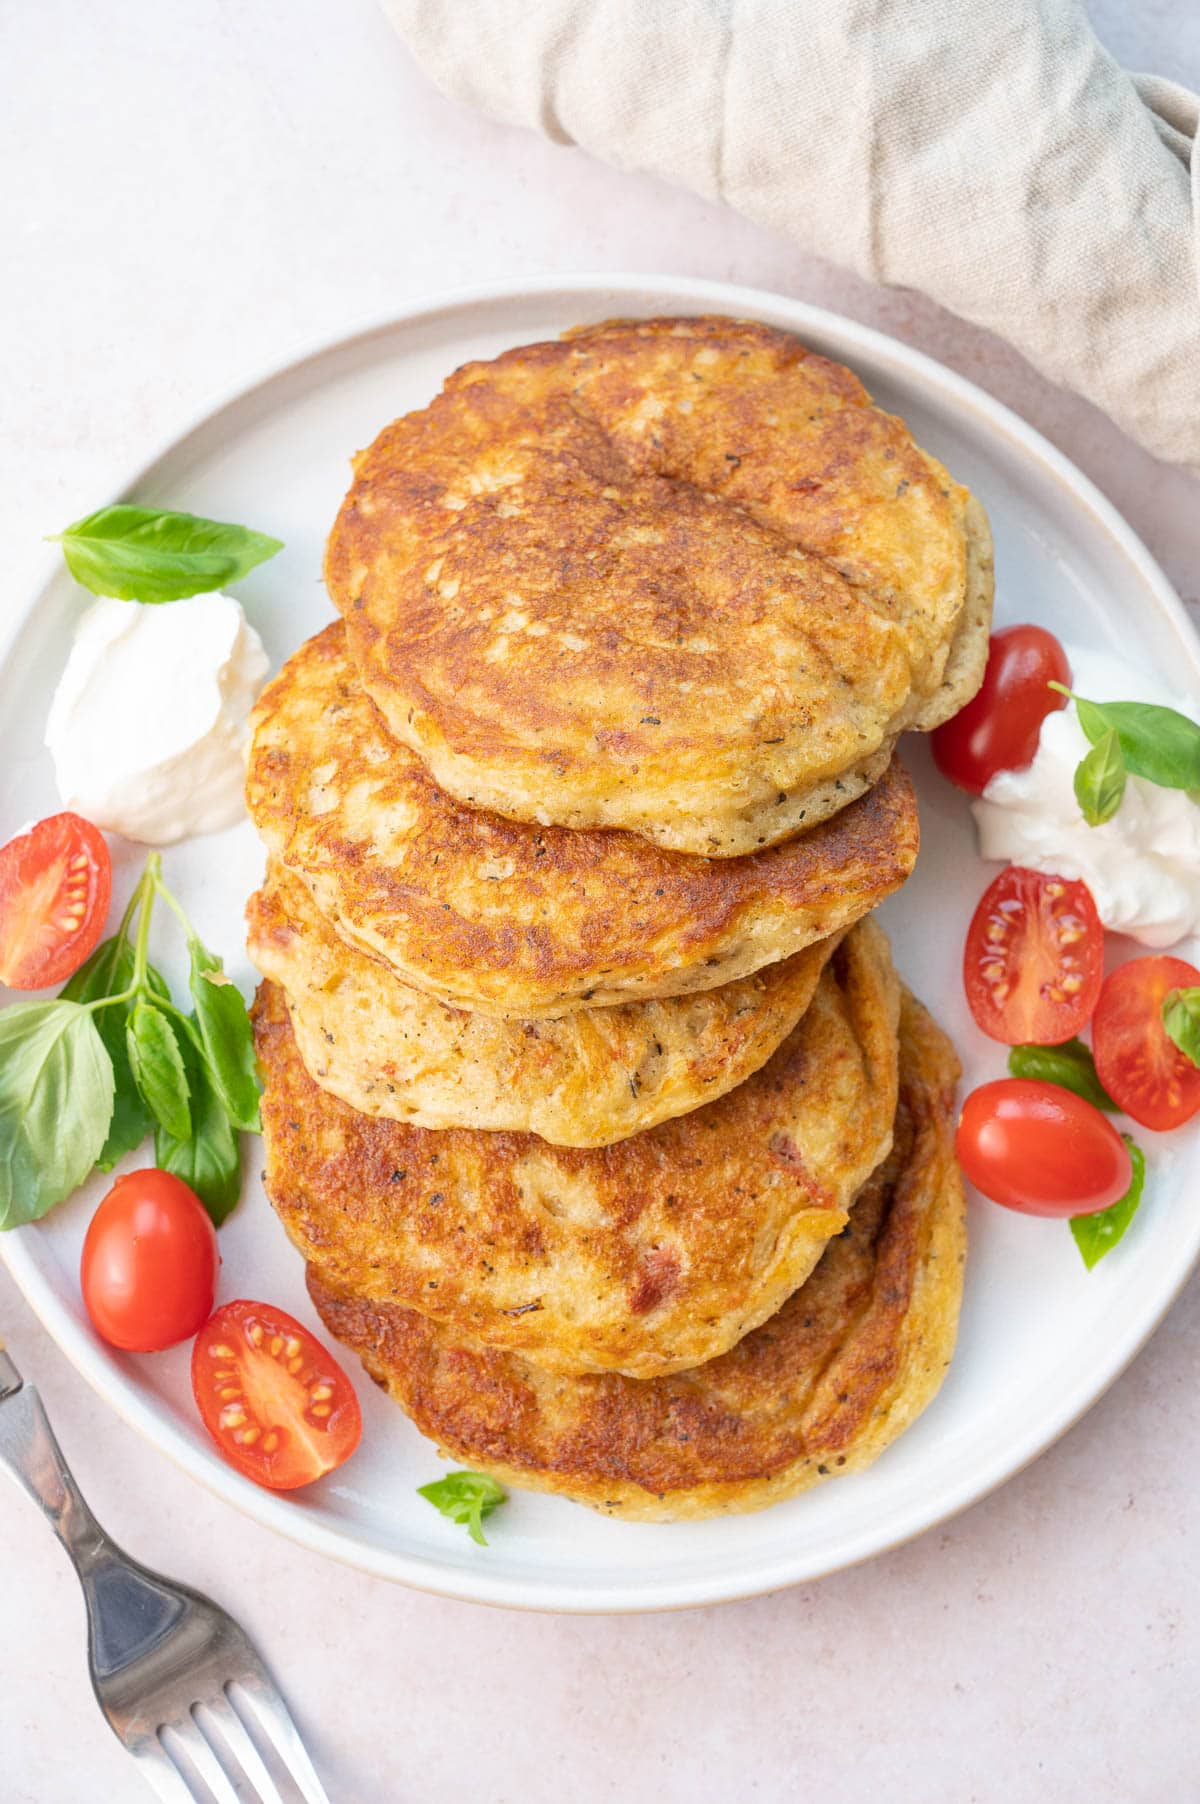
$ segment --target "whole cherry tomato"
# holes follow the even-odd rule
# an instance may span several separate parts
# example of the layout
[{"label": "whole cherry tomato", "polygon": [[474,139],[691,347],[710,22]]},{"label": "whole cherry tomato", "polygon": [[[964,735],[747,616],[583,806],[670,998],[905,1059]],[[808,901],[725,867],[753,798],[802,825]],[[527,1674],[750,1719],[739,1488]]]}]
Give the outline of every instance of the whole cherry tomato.
[{"label": "whole cherry tomato", "polygon": [[149,1167],[120,1177],[96,1210],[86,1233],[81,1260],[81,1283],[85,1305],[96,1331],[111,1344],[126,1350],[145,1352],[163,1349],[195,1334],[211,1313],[220,1258],[211,1220],[195,1193],[179,1178],[163,1170]]},{"label": "whole cherry tomato", "polygon": [[960,788],[979,795],[997,771],[1024,769],[1033,761],[1042,723],[1048,714],[1066,706],[1066,697],[1048,687],[1051,679],[1069,687],[1072,675],[1063,648],[1054,636],[1041,627],[1027,624],[1003,629],[992,636],[982,685],[976,694],[956,715],[935,730],[931,737],[933,756],[939,770]]},{"label": "whole cherry tomato", "polygon": [[966,1098],[957,1132],[956,1151],[966,1177],[986,1196],[1012,1210],[1042,1216],[1070,1216],[1093,1213],[1111,1206],[1127,1192],[1133,1176],[1129,1150],[1108,1119],[1088,1101],[1051,1082],[1008,1078],[983,1084]]}]

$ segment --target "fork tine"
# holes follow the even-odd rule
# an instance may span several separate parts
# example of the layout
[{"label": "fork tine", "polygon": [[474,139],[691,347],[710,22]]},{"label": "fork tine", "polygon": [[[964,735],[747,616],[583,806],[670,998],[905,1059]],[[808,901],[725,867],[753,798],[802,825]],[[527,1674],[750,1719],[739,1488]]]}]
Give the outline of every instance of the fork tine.
[{"label": "fork tine", "polygon": [[261,1724],[284,1763],[307,1804],[329,1804],[329,1799],[316,1773],[282,1697],[264,1671],[240,1676],[235,1682],[246,1695],[252,1705],[255,1717]]},{"label": "fork tine", "polygon": [[262,1804],[285,1804],[282,1796],[270,1775],[251,1737],[228,1696],[222,1691],[217,1697],[207,1700],[202,1707],[211,1714],[232,1755],[240,1764],[246,1776],[261,1796]]},{"label": "fork tine", "polygon": [[129,1750],[141,1764],[145,1778],[164,1804],[196,1804],[194,1792],[171,1756],[157,1739],[147,1739],[128,1745]]},{"label": "fork tine", "polygon": [[219,1804],[242,1804],[233,1785],[199,1726],[191,1716],[185,1716],[163,1726],[182,1747],[202,1781]]}]

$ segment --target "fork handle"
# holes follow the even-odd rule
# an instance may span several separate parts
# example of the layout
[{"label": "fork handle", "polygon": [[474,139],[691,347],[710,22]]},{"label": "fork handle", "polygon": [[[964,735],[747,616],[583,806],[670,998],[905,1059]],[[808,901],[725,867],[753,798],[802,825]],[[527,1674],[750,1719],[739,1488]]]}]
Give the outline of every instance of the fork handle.
[{"label": "fork handle", "polygon": [[[0,1349],[0,1461],[39,1507],[82,1576],[106,1545],[106,1537],[81,1494],[55,1438],[38,1393],[34,1386],[21,1382],[9,1358]],[[9,1372],[18,1378],[18,1388],[6,1391],[5,1380]]]}]

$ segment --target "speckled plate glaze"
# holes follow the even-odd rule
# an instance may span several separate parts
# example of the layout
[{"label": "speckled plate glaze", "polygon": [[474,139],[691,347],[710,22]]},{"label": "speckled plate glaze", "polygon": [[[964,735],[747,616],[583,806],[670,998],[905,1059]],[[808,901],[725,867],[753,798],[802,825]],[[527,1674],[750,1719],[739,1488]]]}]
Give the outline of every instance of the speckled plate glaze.
[{"label": "speckled plate glaze", "polygon": [[[970,1255],[959,1349],[946,1385],[927,1413],[872,1469],[756,1515],[654,1528],[609,1521],[559,1500],[519,1493],[489,1523],[490,1547],[479,1549],[417,1496],[415,1487],[440,1472],[438,1453],[364,1380],[364,1444],[349,1466],[302,1494],[275,1497],[242,1479],[218,1458],[192,1410],[185,1348],[154,1357],[120,1356],[94,1338],[82,1308],[76,1274],[83,1230],[106,1181],[96,1181],[41,1224],[0,1237],[0,1251],[35,1311],[96,1391],[161,1450],[238,1508],[308,1546],[385,1577],[459,1598],[546,1610],[625,1611],[690,1606],[771,1590],[832,1571],[904,1541],[973,1503],[1036,1457],[1101,1395],[1162,1319],[1200,1252],[1200,1135],[1188,1130],[1154,1142],[1149,1196],[1124,1244],[1089,1277],[1063,1224],[1019,1218],[973,1199]],[[276,664],[332,613],[319,579],[323,538],[348,481],[348,457],[392,417],[427,401],[454,365],[616,314],[722,312],[765,319],[853,367],[879,403],[904,415],[916,437],[985,500],[996,536],[998,621],[1029,620],[1139,662],[1200,697],[1200,653],[1179,601],[1140,541],[1092,485],[1043,438],[975,387],[892,338],[774,294],[684,279],[585,277],[489,288],[437,301],[319,348],[219,405],[142,468],[121,496],[248,522],[285,540],[286,551],[237,587]],[[921,794],[923,847],[915,877],[881,912],[901,969],[959,1043],[969,1085],[1003,1073],[1003,1053],[974,1030],[961,995],[957,948],[989,869],[978,860],[966,802],[934,775],[923,740],[905,750]],[[58,805],[41,730],[82,597],[59,568],[47,566],[47,580],[9,634],[0,671],[4,756],[0,788],[0,838]],[[260,876],[262,853],[249,824],[169,851],[167,877],[244,987],[253,976],[241,950],[243,901]],[[271,1298],[316,1326],[300,1266],[264,1199],[251,1159],[242,1204],[222,1232],[221,1295]],[[142,854],[123,844],[115,849],[117,894],[126,895]]]}]

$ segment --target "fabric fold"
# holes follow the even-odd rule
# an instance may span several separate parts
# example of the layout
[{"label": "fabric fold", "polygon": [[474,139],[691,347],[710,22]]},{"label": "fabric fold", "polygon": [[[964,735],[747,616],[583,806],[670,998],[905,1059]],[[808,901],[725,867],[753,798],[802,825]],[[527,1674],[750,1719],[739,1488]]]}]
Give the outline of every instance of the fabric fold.
[{"label": "fabric fold", "polygon": [[1125,72],[1099,44],[1077,0],[855,0],[655,0],[472,0],[384,0],[394,23],[431,79],[448,95],[510,124],[528,126],[626,169],[649,172],[737,210],[817,254],[878,282],[921,290],[963,318],[1005,337],[1046,375],[1090,398],[1154,453],[1200,473],[1200,164],[1197,97],[1171,81]]}]

